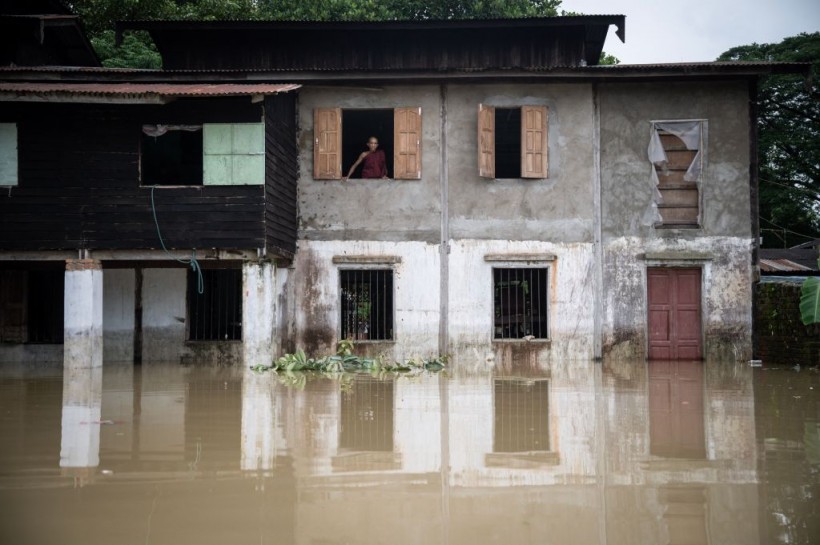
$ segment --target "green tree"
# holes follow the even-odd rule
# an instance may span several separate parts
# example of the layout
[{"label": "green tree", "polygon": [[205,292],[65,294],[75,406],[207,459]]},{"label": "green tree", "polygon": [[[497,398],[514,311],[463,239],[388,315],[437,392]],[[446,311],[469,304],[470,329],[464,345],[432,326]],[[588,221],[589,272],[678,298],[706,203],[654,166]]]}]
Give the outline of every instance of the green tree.
[{"label": "green tree", "polygon": [[820,32],[789,37],[776,44],[752,44],[733,48],[720,55],[718,61],[783,61],[812,63],[812,83],[809,88],[800,75],[773,75],[761,79],[759,89],[758,147],[760,170],[760,213],[764,247],[786,247],[798,244],[820,235],[820,100],[817,80],[820,73]]}]

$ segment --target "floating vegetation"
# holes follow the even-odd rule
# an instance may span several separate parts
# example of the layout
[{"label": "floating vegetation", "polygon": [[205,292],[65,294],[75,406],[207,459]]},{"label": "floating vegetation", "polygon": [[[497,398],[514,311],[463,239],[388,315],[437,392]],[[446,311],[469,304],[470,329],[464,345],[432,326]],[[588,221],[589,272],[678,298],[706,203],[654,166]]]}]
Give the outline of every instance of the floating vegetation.
[{"label": "floating vegetation", "polygon": [[298,350],[294,353],[288,353],[274,361],[270,365],[260,364],[249,367],[255,371],[293,372],[312,371],[327,373],[369,372],[373,374],[386,373],[406,373],[416,371],[439,371],[445,368],[447,361],[447,356],[439,356],[427,359],[423,358],[414,358],[402,362],[388,361],[383,355],[373,358],[363,357],[353,354],[353,340],[346,339],[338,342],[336,354],[316,359],[307,357],[303,350]]}]

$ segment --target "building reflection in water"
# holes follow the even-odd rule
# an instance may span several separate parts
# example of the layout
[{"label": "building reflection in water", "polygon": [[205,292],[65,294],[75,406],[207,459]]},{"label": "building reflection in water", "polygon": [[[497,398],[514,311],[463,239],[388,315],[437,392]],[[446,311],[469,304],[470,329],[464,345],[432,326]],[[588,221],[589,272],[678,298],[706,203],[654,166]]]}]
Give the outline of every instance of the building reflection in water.
[{"label": "building reflection in water", "polygon": [[120,493],[126,511],[109,520],[140,535],[146,529],[127,512],[152,513],[151,531],[172,534],[181,522],[208,514],[194,533],[210,540],[230,518],[233,530],[261,536],[261,542],[326,543],[535,543],[550,535],[555,542],[624,544],[641,543],[757,543],[757,472],[752,379],[749,367],[706,365],[700,362],[655,362],[625,365],[554,361],[547,369],[517,374],[507,366],[503,372],[440,374],[381,378],[359,375],[343,379],[284,377],[228,368],[106,367],[104,371],[64,377],[60,467],[89,469],[86,479],[102,501],[107,494]]}]

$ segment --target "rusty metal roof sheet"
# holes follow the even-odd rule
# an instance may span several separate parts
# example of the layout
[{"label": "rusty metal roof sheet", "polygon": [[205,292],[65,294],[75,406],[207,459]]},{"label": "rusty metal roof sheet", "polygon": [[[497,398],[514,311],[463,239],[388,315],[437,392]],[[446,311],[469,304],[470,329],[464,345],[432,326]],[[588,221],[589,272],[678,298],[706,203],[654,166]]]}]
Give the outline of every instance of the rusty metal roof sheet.
[{"label": "rusty metal roof sheet", "polygon": [[218,97],[268,95],[293,91],[301,86],[296,84],[237,84],[233,83],[213,84],[191,83],[88,83],[76,82],[72,83],[30,82],[0,82],[0,99],[50,101],[58,101],[62,98],[89,99],[79,101],[94,101],[99,99],[116,102],[166,102],[170,99],[181,97]]},{"label": "rusty metal roof sheet", "polygon": [[787,259],[766,259],[760,258],[760,270],[767,272],[779,272],[802,271],[811,271],[811,269]]}]

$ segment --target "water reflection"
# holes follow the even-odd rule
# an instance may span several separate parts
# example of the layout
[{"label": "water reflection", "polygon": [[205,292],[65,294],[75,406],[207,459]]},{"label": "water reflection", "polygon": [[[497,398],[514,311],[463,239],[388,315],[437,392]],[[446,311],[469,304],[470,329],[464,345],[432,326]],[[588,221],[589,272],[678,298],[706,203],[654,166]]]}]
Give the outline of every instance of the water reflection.
[{"label": "water reflection", "polygon": [[[323,543],[692,543],[810,543],[817,529],[814,502],[818,489],[818,375],[794,382],[778,382],[787,372],[757,370],[745,366],[686,362],[658,362],[609,365],[553,362],[545,371],[468,373],[390,377],[287,377],[222,367],[141,366],[80,370],[62,376],[41,376],[32,371],[0,375],[0,535],[16,543],[169,543],[186,542]],[[788,406],[788,422],[778,416]]]}]

